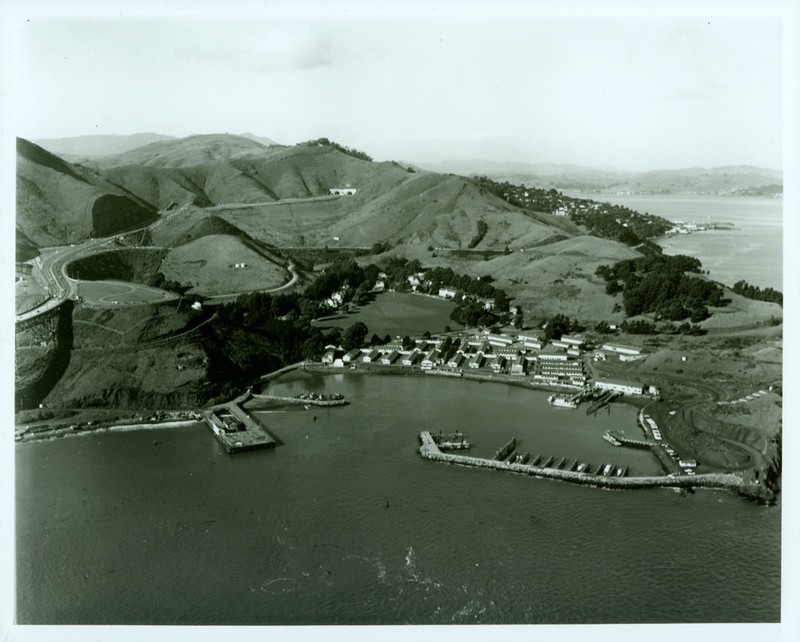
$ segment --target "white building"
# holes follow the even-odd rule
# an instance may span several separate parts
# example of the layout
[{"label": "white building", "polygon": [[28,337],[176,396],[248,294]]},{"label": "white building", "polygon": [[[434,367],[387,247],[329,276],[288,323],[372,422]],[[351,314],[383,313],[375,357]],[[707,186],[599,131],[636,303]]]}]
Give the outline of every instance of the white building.
[{"label": "white building", "polygon": [[617,344],[604,344],[602,347],[603,350],[619,354],[630,355],[641,355],[641,350],[637,348],[630,347]]},{"label": "white building", "polygon": [[595,380],[594,385],[595,389],[617,392],[619,392],[625,395],[640,395],[644,394],[644,389],[643,385],[617,380]]},{"label": "white building", "polygon": [[447,363],[448,367],[455,368],[461,367],[464,362],[466,358],[463,354],[457,354],[451,358]]},{"label": "white building", "polygon": [[537,337],[538,336],[520,334],[518,337],[518,341],[521,341],[524,347],[531,349],[535,349],[539,350],[543,348],[544,343],[541,338]]},{"label": "white building", "polygon": [[476,369],[480,368],[484,361],[483,355],[478,354],[471,358],[468,365],[472,369]]},{"label": "white building", "polygon": [[502,356],[497,356],[490,364],[492,369],[496,374],[502,371],[506,364],[506,359]]},{"label": "white building", "polygon": [[348,363],[357,359],[362,353],[360,348],[355,348],[345,354],[342,358],[344,362]]},{"label": "white building", "polygon": [[447,288],[440,288],[438,292],[438,296],[442,298],[448,299],[452,299],[455,295],[457,291]]},{"label": "white building", "polygon": [[525,375],[526,371],[526,364],[527,362],[525,358],[521,356],[519,356],[513,361],[510,372],[512,375],[516,375],[520,376]]},{"label": "white building", "polygon": [[343,196],[347,196],[356,194],[357,190],[356,188],[352,188],[348,186],[343,188],[329,188],[329,195]]}]

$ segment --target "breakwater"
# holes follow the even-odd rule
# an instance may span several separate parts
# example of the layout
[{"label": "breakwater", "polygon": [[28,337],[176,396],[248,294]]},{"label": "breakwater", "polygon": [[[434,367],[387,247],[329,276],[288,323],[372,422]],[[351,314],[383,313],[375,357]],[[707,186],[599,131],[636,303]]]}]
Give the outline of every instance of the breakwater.
[{"label": "breakwater", "polygon": [[348,403],[345,399],[316,399],[310,398],[288,397],[274,395],[254,394],[250,395],[256,399],[271,401],[295,405],[309,405],[325,407],[338,406],[342,406]]},{"label": "breakwater", "polygon": [[553,479],[591,486],[614,489],[659,488],[703,488],[732,490],[744,495],[758,495],[758,489],[748,484],[739,476],[731,473],[711,473],[694,475],[656,476],[611,476],[534,465],[530,463],[517,463],[442,452],[429,432],[424,430],[419,437],[421,444],[419,452],[423,458],[446,463],[513,472],[541,478]]}]

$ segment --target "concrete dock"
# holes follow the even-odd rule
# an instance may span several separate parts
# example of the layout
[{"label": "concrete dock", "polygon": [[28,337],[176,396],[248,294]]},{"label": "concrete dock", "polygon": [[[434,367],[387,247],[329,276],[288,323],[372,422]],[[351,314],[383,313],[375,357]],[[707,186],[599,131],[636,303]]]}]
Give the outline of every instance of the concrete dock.
[{"label": "concrete dock", "polygon": [[[273,448],[277,445],[276,441],[260,423],[257,419],[243,409],[235,401],[214,410],[206,411],[203,415],[204,420],[211,430],[217,440],[223,447],[228,454],[233,454],[248,451]],[[228,411],[230,417],[223,416],[224,409]]]}]

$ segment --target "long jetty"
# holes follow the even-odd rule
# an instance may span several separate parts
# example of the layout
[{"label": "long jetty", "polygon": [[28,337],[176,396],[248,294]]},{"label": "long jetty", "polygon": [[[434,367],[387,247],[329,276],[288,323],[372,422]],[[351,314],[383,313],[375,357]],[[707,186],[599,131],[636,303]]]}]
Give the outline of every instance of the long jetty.
[{"label": "long jetty", "polygon": [[297,405],[310,405],[326,407],[347,405],[349,403],[344,399],[317,399],[311,398],[289,397],[252,393],[251,398],[269,401],[276,401],[281,403]]},{"label": "long jetty", "polygon": [[421,444],[419,452],[423,458],[446,463],[520,473],[535,477],[553,479],[597,487],[616,489],[655,488],[703,488],[732,490],[745,495],[757,495],[757,489],[753,488],[748,492],[749,486],[740,476],[730,473],[710,473],[694,475],[630,476],[619,475],[620,468],[609,469],[609,475],[596,474],[569,469],[547,468],[529,463],[513,463],[496,459],[489,459],[441,452],[429,431],[423,431],[419,437]]}]

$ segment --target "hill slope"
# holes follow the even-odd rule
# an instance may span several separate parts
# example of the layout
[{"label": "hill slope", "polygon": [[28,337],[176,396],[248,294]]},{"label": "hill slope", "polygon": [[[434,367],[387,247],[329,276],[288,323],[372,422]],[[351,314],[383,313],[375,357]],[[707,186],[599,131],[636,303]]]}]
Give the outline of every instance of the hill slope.
[{"label": "hill slope", "polygon": [[[203,207],[226,203],[246,203],[269,202],[290,198],[304,198],[328,194],[328,189],[350,183],[364,183],[364,175],[373,172],[372,163],[354,158],[327,146],[269,147],[245,137],[226,135],[209,135],[156,143],[126,153],[94,160],[93,167],[108,180],[160,208],[165,208],[174,203],[191,203]],[[395,166],[391,162],[374,165]],[[400,174],[405,171],[395,165]]]},{"label": "hill slope", "polygon": [[70,163],[23,139],[17,138],[17,216],[16,225],[22,244],[39,246],[69,243],[95,236],[107,235],[145,223],[155,218],[156,212],[154,207],[106,181],[87,169]]}]

